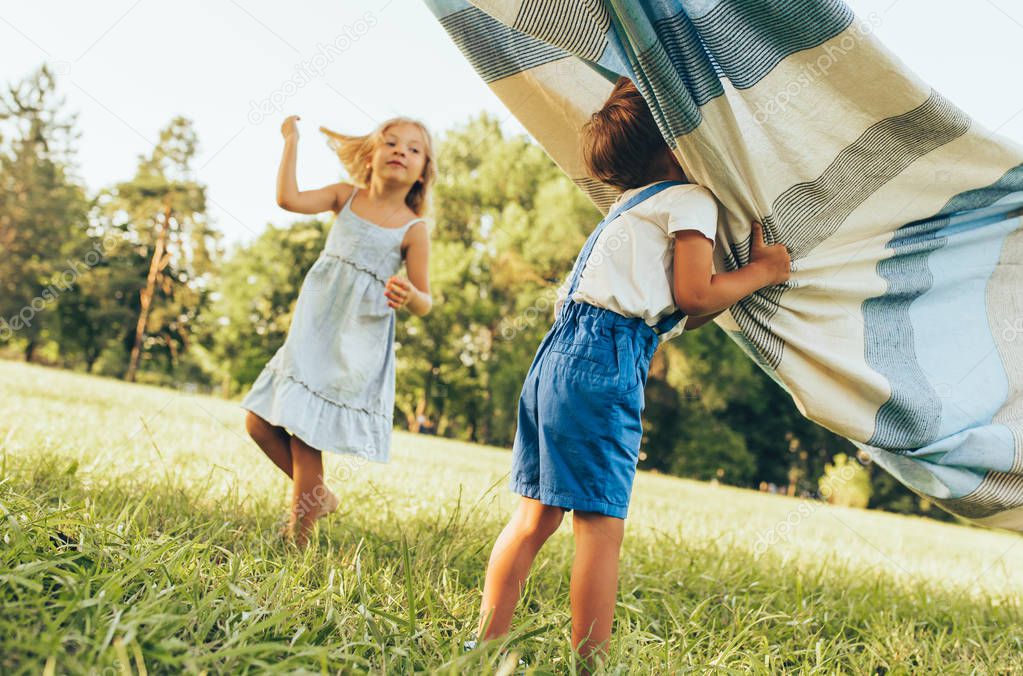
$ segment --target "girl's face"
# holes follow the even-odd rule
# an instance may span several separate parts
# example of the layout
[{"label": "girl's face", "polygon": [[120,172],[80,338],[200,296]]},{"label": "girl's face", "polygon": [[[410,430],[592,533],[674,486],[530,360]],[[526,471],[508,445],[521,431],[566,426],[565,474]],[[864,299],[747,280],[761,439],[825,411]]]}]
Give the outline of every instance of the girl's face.
[{"label": "girl's face", "polygon": [[427,141],[422,131],[416,124],[400,123],[389,127],[384,131],[382,141],[375,149],[371,159],[372,176],[385,181],[398,183],[410,187],[422,176],[426,161]]}]

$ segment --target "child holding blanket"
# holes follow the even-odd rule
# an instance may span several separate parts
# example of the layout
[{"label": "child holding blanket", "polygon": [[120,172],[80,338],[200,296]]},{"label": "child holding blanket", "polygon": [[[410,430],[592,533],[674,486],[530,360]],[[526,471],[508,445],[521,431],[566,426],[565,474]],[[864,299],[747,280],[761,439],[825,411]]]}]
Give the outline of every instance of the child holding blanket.
[{"label": "child holding blanket", "polygon": [[617,590],[619,554],[642,435],[641,415],[649,364],[657,345],[689,328],[697,328],[733,304],[761,288],[783,282],[789,277],[790,259],[784,244],[765,245],[760,224],[753,223],[750,263],[735,272],[713,273],[712,254],[716,235],[717,205],[709,190],[690,183],[665,142],[643,98],[630,80],[621,77],[603,108],[592,116],[584,130],[584,158],[592,176],[625,191],[591,235],[576,260],[570,279],[560,290],[555,322],[539,346],[521,391],[510,488],[522,496],[516,511],[494,545],[486,574],[478,635],[484,639],[505,635],[534,556],[561,522],[565,511],[574,510],[573,526],[576,549],[571,576],[572,642],[589,667],[606,656]]}]

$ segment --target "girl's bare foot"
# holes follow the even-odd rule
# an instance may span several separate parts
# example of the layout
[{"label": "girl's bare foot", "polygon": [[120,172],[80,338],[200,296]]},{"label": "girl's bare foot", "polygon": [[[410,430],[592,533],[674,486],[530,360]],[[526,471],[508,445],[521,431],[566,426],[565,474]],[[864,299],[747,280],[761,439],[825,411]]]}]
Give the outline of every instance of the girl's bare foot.
[{"label": "girl's bare foot", "polygon": [[339,498],[325,485],[321,485],[325,494],[321,497],[314,520],[322,518],[332,513],[338,509],[339,505]]},{"label": "girl's bare foot", "polygon": [[313,523],[337,510],[339,506],[339,498],[324,484],[320,484],[313,492],[316,499],[311,508],[308,516],[301,513],[292,513],[290,522],[281,531],[281,536],[285,539],[291,541],[300,548],[304,548],[307,544]]}]

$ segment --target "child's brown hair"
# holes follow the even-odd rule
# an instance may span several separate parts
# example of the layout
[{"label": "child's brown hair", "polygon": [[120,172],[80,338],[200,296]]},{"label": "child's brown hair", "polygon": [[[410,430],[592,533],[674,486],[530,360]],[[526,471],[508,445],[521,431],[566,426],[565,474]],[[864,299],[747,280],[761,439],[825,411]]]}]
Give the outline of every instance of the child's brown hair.
[{"label": "child's brown hair", "polygon": [[629,189],[649,184],[662,166],[663,159],[670,151],[647,104],[633,82],[628,77],[620,77],[602,108],[593,114],[583,128],[583,157],[586,168],[590,175],[603,182],[622,189]]}]

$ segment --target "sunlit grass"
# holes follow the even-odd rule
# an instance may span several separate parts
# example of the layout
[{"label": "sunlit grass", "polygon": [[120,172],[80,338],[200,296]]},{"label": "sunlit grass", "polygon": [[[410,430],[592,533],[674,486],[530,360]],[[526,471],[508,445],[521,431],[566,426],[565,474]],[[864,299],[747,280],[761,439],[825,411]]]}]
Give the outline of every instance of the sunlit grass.
[{"label": "sunlit grass", "polygon": [[[570,671],[568,584],[572,555],[570,517],[539,557],[509,641],[466,655],[460,647],[473,631],[488,549],[517,497],[507,490],[508,451],[396,432],[391,464],[355,464],[339,456],[328,457],[328,471],[343,508],[318,528],[312,548],[299,554],[273,537],[286,505],[287,483],[244,434],[242,412],[234,402],[0,361],[0,539],[0,672],[181,671],[238,672],[263,670],[394,673],[488,673],[498,669],[501,648],[517,650],[536,674]],[[844,673],[982,673],[1022,671],[1020,592],[1023,587],[1023,548],[1017,535],[845,508],[641,473],[627,525],[611,671],[622,673],[697,671]]]}]

